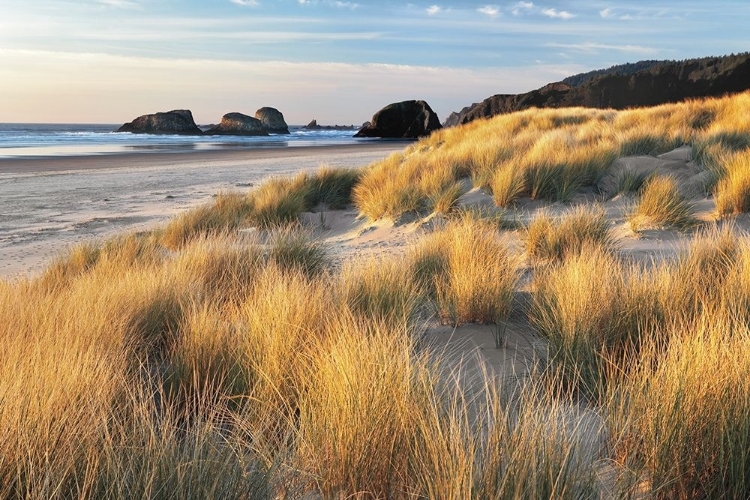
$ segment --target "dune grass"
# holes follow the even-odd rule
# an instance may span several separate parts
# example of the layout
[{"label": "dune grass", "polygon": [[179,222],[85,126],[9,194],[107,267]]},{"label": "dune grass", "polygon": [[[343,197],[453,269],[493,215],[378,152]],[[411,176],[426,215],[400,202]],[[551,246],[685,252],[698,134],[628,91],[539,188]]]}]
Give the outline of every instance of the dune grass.
[{"label": "dune grass", "polygon": [[212,234],[227,233],[243,227],[256,227],[262,229],[273,229],[297,224],[299,216],[302,212],[312,210],[322,204],[332,209],[342,209],[351,203],[352,190],[362,174],[356,169],[335,169],[324,166],[314,173],[303,172],[291,178],[271,178],[246,194],[234,192],[218,194],[214,203],[188,210],[171,221],[160,233],[160,244],[174,250],[187,243],[192,239]]},{"label": "dune grass", "polygon": [[750,419],[748,376],[748,339],[747,322],[712,312],[691,324],[675,324],[668,333],[671,338],[666,354],[645,356],[658,359],[658,363],[644,363],[620,382],[611,403],[612,428],[621,435],[615,446],[614,456],[625,472],[620,480],[631,490],[642,489],[648,497],[665,498],[745,498],[750,492],[750,455],[747,448]]},{"label": "dune grass", "polygon": [[723,178],[717,183],[715,191],[716,203],[717,212],[722,215],[746,213],[750,211],[750,148],[741,153],[737,153],[729,157],[724,157],[722,162],[723,168],[726,172]]},{"label": "dune grass", "polygon": [[498,229],[491,222],[478,218],[472,212],[464,212],[451,221],[445,228],[432,234],[416,247],[411,256],[411,265],[416,280],[424,285],[435,301],[438,314],[443,322],[456,325],[469,322],[484,323],[497,323],[507,318],[511,310],[512,294],[519,277],[519,259],[501,238]]},{"label": "dune grass", "polygon": [[661,176],[650,179],[644,186],[640,198],[633,212],[629,217],[631,228],[636,231],[649,227],[672,227],[680,229],[688,229],[699,224],[695,217],[692,205],[679,190],[677,183],[671,176]]},{"label": "dune grass", "polygon": [[[527,251],[534,261],[521,280],[520,250],[507,243],[497,221],[478,211],[454,211],[454,200],[470,179],[511,204],[523,196],[563,201],[592,188],[613,157],[625,151],[653,154],[676,144],[718,144],[750,131],[750,94],[622,112],[591,110],[531,110],[441,132],[362,172],[330,170],[270,181],[249,194],[222,194],[212,204],[185,213],[162,230],[78,246],[36,278],[0,283],[0,498],[603,498],[747,498],[750,494],[750,364],[750,241],[733,225],[694,235],[694,243],[674,260],[639,266],[621,261],[601,210],[577,207],[558,218],[541,214],[528,227]],[[353,201],[367,217],[397,216],[408,210],[447,212],[446,225],[421,239],[406,253],[330,264],[324,247],[310,234],[293,227],[300,212],[324,204],[336,209]],[[424,326],[432,312],[449,325],[513,321],[541,335],[549,357],[543,372],[505,378],[430,349]],[[640,197],[649,224],[683,224],[686,211],[673,180],[648,180]],[[743,165],[717,154],[717,198],[742,191],[727,179]],[[530,306],[513,311],[515,293],[528,294]],[[253,236],[235,231],[251,224],[263,228]]]},{"label": "dune grass", "polygon": [[544,261],[562,261],[569,255],[580,254],[583,250],[598,247],[608,252],[613,251],[616,247],[611,231],[609,222],[603,209],[592,206],[581,205],[555,217],[544,211],[537,213],[529,225],[526,232],[526,250],[528,255],[534,259]]}]

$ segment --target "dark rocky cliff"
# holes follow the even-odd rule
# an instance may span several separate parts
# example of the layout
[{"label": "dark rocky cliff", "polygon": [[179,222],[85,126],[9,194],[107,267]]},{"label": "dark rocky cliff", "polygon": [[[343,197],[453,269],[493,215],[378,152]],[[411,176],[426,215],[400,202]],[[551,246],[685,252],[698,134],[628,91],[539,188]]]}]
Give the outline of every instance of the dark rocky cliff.
[{"label": "dark rocky cliff", "polygon": [[512,95],[495,95],[450,115],[443,126],[455,126],[475,120],[534,107],[566,107],[575,106],[622,109],[634,107],[650,106],[693,98],[716,96],[750,90],[750,53],[722,57],[663,62],[633,73],[614,72],[591,77],[575,87],[562,82],[550,84],[527,93]]}]

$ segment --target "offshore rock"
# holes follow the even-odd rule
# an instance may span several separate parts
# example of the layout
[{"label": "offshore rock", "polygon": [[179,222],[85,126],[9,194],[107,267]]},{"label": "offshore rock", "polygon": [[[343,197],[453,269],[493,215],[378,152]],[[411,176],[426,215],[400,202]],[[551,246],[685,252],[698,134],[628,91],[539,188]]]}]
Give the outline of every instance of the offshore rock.
[{"label": "offshore rock", "polygon": [[249,136],[266,136],[268,133],[263,126],[262,122],[258,119],[238,112],[233,112],[224,115],[220,124],[211,128],[204,133],[208,135],[226,135]]},{"label": "offshore rock", "polygon": [[270,133],[283,134],[289,134],[289,130],[282,113],[276,109],[271,107],[262,107],[256,111],[255,116],[256,119],[260,120],[265,130]]},{"label": "offshore rock", "polygon": [[370,123],[363,126],[354,136],[359,137],[401,138],[406,139],[417,138],[427,136],[432,132],[441,128],[438,117],[426,102],[421,100],[410,100],[391,104],[383,108],[374,115]]},{"label": "offshore rock", "polygon": [[152,114],[143,115],[130,122],[123,125],[116,132],[128,132],[137,134],[202,135],[203,133],[196,125],[190,110],[174,110],[167,112],[159,112]]}]

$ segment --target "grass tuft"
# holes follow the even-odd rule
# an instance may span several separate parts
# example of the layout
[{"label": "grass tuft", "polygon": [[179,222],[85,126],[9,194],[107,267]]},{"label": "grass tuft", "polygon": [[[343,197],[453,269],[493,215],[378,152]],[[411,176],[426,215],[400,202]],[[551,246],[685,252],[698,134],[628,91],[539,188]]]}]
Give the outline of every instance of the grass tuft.
[{"label": "grass tuft", "polygon": [[549,261],[563,261],[567,256],[580,254],[584,249],[597,247],[609,252],[615,250],[615,242],[611,232],[610,225],[603,210],[595,206],[585,206],[581,205],[555,218],[547,212],[539,212],[529,225],[526,234],[526,244],[527,254],[534,259]]},{"label": "grass tuft", "polygon": [[416,247],[411,256],[411,266],[416,280],[426,286],[435,300],[439,316],[443,322],[456,325],[469,322],[486,323],[495,323],[508,317],[511,309],[512,293],[519,277],[519,263],[505,242],[501,240],[498,230],[491,222],[476,218],[467,213],[448,223],[446,228],[432,234]]},{"label": "grass tuft", "polygon": [[694,209],[690,202],[681,194],[674,178],[667,176],[657,176],[648,181],[644,187],[639,201],[634,211],[628,218],[632,229],[636,231],[648,227],[674,227],[680,229],[686,229],[696,226],[698,222],[694,215]]},{"label": "grass tuft", "polygon": [[722,179],[718,181],[715,192],[716,209],[720,215],[737,214],[750,212],[750,149],[744,152],[733,155],[722,162],[724,171],[726,172]]}]

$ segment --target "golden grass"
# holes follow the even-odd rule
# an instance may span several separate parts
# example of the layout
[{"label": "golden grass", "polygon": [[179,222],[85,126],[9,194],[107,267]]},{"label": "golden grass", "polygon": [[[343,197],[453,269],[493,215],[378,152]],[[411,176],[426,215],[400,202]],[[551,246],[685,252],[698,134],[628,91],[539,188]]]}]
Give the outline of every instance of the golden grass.
[{"label": "golden grass", "polygon": [[491,222],[476,218],[472,213],[465,213],[449,223],[445,229],[435,232],[416,248],[411,255],[411,264],[416,280],[424,285],[435,299],[438,314],[443,322],[456,325],[469,322],[486,323],[496,323],[507,318],[511,310],[512,294],[519,277],[519,260],[501,238],[498,230]]},{"label": "golden grass", "polygon": [[741,153],[737,153],[727,158],[725,157],[722,162],[725,175],[717,184],[715,192],[716,207],[717,212],[721,215],[747,213],[750,209],[750,148]]},{"label": "golden grass", "polygon": [[750,334],[745,321],[718,313],[708,313],[690,324],[675,324],[667,334],[672,338],[664,356],[656,356],[658,363],[645,362],[621,382],[612,401],[613,430],[620,435],[613,454],[625,472],[621,480],[626,488],[633,490],[637,484],[650,498],[745,498],[750,488],[748,477],[748,429],[750,425],[750,378]]},{"label": "golden grass", "polygon": [[563,260],[566,256],[581,253],[583,249],[598,247],[608,252],[614,251],[616,244],[611,233],[610,224],[603,209],[592,206],[581,205],[555,217],[544,211],[538,213],[528,226],[526,233],[526,250],[528,255],[534,259],[546,261]]},{"label": "golden grass", "polygon": [[674,178],[667,176],[652,177],[644,186],[639,200],[633,212],[629,217],[631,228],[636,231],[650,227],[674,227],[680,229],[687,229],[698,224],[692,205],[679,190],[677,183]]},{"label": "golden grass", "polygon": [[[533,373],[520,381],[502,380],[425,348],[421,315],[433,306],[445,323],[504,321],[519,285],[519,261],[492,221],[470,212],[449,215],[447,225],[420,241],[408,255],[346,262],[341,269],[328,267],[323,247],[308,234],[284,227],[313,204],[340,206],[351,200],[369,217],[397,216],[405,210],[450,211],[464,178],[506,194],[504,205],[523,196],[567,200],[582,188],[591,189],[614,155],[625,151],[654,153],[678,143],[705,144],[704,157],[716,148],[717,173],[743,169],[723,153],[746,154],[739,146],[750,130],[750,93],[737,96],[620,112],[592,110],[531,110],[440,132],[364,172],[329,170],[271,181],[249,194],[221,194],[214,204],[186,213],[163,230],[77,247],[36,279],[0,284],[0,498],[53,498],[299,498],[309,496],[360,498],[598,498],[606,496],[601,477],[602,464],[616,472],[615,495],[660,498],[746,498],[750,489],[750,404],[750,242],[733,226],[700,235],[676,261],[640,268],[620,261],[600,211],[578,207],[560,219],[542,215],[529,226],[528,252],[550,263],[529,270],[530,322],[547,341],[550,363],[542,378]],[[652,179],[643,191],[641,203],[653,197],[657,214],[667,212],[676,189],[656,190]],[[271,230],[256,238],[237,235],[236,228],[254,224]],[[716,198],[744,190],[720,180]],[[522,173],[522,187],[511,186]]]},{"label": "golden grass", "polygon": [[[618,111],[576,108],[558,109],[532,109],[473,122],[463,126],[438,131],[406,150],[366,169],[355,189],[355,203],[362,214],[372,219],[397,218],[403,213],[417,211],[434,206],[435,195],[464,176],[470,176],[475,186],[492,189],[497,206],[507,206],[522,197],[566,202],[580,192],[592,188],[618,156],[635,155],[658,155],[683,144],[693,145],[695,159],[707,169],[707,192],[723,176],[721,152],[734,152],[747,148],[750,143],[750,121],[746,117],[750,102],[748,93],[723,98],[696,100],[641,109]],[[441,184],[425,180],[436,177],[445,179]],[[443,189],[425,189],[425,184],[438,185]]]}]

